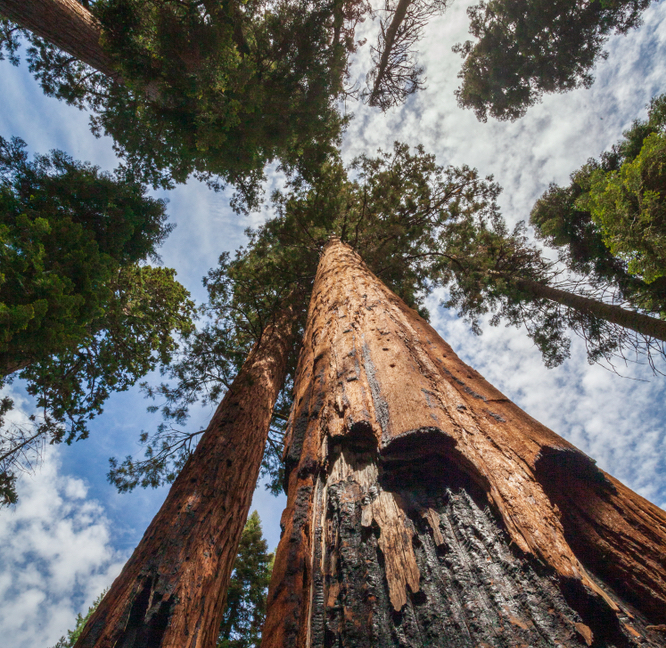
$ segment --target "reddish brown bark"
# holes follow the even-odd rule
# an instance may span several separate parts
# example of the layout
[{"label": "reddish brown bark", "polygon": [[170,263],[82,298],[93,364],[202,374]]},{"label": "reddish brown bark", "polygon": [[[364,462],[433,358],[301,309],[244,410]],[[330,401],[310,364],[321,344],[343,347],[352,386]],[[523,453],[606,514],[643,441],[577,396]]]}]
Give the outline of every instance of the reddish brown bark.
[{"label": "reddish brown bark", "polygon": [[526,414],[463,362],[424,320],[373,276],[349,247],[335,240],[324,251],[316,277],[295,385],[295,402],[287,433],[288,502],[270,590],[262,648],[343,646],[612,645],[666,645],[666,635],[654,628],[666,621],[666,514],[597,468],[585,454]]},{"label": "reddish brown bark", "polygon": [[0,14],[51,43],[104,74],[120,82],[120,77],[114,69],[112,59],[105,53],[100,44],[101,30],[98,22],[91,12],[75,0],[0,0]]},{"label": "reddish brown bark", "polygon": [[213,648],[217,640],[227,586],[256,483],[275,401],[284,381],[288,356],[292,342],[288,327],[282,323],[268,328],[250,354],[216,412],[200,442],[173,485],[164,503],[126,565],[89,621],[76,644],[76,648]]}]

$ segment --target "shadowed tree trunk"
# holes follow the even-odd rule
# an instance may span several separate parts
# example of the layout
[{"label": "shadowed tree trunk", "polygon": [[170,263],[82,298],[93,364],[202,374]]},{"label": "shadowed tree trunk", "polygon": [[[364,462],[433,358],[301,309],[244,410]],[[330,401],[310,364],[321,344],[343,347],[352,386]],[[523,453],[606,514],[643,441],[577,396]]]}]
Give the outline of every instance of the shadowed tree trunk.
[{"label": "shadowed tree trunk", "polygon": [[128,562],[88,622],[76,644],[76,648],[213,648],[217,640],[226,592],[238,546],[256,484],[274,405],[285,378],[288,354],[293,344],[289,317],[285,317],[266,329],[225,396],[198,445],[171,488],[164,503]]},{"label": "shadowed tree trunk", "polygon": [[303,347],[296,376],[294,408],[288,428],[286,449],[288,500],[271,583],[262,648],[349,648],[461,646],[666,646],[666,620],[666,514],[596,467],[590,458],[523,412],[462,361],[429,325],[370,273],[350,247],[333,240],[323,252],[314,286]]},{"label": "shadowed tree trunk", "polygon": [[409,6],[413,0],[399,0],[395,10],[390,24],[386,31],[385,38],[384,48],[379,62],[378,69],[368,103],[371,107],[377,105],[378,97],[380,93],[381,86],[384,81],[391,51],[393,47],[397,31],[400,25],[405,18]]},{"label": "shadowed tree trunk", "polygon": [[666,341],[666,321],[629,310],[593,299],[555,288],[534,280],[517,277],[507,277],[517,288],[539,299],[547,299],[581,312],[590,314],[596,317],[629,329],[647,337]]},{"label": "shadowed tree trunk", "polygon": [[0,14],[14,22],[21,27],[30,31],[106,75],[120,82],[120,77],[114,68],[111,58],[105,53],[100,44],[101,29],[98,22],[91,12],[75,0],[0,0]]}]

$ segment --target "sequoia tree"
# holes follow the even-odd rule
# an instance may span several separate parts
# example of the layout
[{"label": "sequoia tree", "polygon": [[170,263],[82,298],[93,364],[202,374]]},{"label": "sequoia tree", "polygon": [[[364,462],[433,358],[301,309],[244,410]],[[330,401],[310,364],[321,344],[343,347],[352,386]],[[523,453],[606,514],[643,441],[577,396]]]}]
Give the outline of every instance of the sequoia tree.
[{"label": "sequoia tree", "polygon": [[666,611],[666,514],[596,467],[592,459],[521,411],[458,357],[427,323],[378,280],[347,245],[333,239],[324,250],[317,273],[299,365],[285,451],[289,495],[270,588],[263,648],[338,646],[440,646],[519,645],[542,646],[665,645]]},{"label": "sequoia tree", "polygon": [[177,477],[164,503],[129,560],[89,620],[75,645],[80,648],[109,646],[213,648],[216,644],[224,610],[225,595],[255,486],[274,404],[283,382],[291,343],[289,321],[279,320],[266,328],[224,397],[196,449]]}]

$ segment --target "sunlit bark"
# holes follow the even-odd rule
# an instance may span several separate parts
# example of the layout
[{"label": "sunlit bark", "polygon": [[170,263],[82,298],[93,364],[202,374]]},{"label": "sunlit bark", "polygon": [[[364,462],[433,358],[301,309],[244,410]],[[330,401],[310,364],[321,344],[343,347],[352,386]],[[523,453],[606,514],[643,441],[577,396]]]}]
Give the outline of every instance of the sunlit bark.
[{"label": "sunlit bark", "polygon": [[139,545],[87,624],[75,646],[79,648],[211,648],[215,646],[222,617],[225,596],[238,546],[256,484],[274,405],[284,382],[288,356],[293,342],[287,317],[265,331],[222,401],[197,447],[171,488],[165,502],[145,533]]},{"label": "sunlit bark", "polygon": [[490,646],[601,646],[666,645],[666,561],[666,514],[596,467],[590,458],[526,414],[457,357],[430,326],[377,279],[347,245],[332,240],[322,255],[315,283],[295,385],[295,403],[287,433],[288,501],[270,589],[262,648]]},{"label": "sunlit bark", "polygon": [[101,30],[98,22],[90,11],[75,0],[0,0],[0,14],[14,22],[21,27],[30,31],[106,75],[121,80],[113,65],[111,58],[105,53],[100,44]]}]

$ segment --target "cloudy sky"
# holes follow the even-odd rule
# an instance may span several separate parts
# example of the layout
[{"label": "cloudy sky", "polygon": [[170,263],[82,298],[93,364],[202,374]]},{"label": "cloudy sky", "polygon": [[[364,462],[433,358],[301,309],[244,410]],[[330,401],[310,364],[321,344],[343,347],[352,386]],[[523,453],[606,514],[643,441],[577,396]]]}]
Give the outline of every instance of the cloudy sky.
[{"label": "cloudy sky", "polygon": [[[345,159],[391,146],[394,140],[423,145],[443,164],[467,164],[493,176],[505,188],[500,201],[505,216],[510,223],[527,218],[532,204],[552,180],[562,184],[576,168],[614,143],[635,118],[643,116],[650,97],[666,90],[666,2],[651,5],[642,27],[625,37],[615,37],[608,42],[609,57],[597,65],[593,88],[548,97],[516,123],[477,122],[472,113],[459,110],[454,97],[460,60],[450,46],[467,38],[466,3],[458,1],[428,26],[421,47],[421,61],[427,73],[427,88],[402,106],[386,114],[349,102],[345,109],[354,116],[342,145]],[[47,448],[40,466],[20,478],[18,506],[0,511],[0,635],[3,645],[19,648],[50,647],[74,622],[74,618],[112,581],[165,497],[164,489],[120,495],[105,481],[109,457],[139,453],[136,441],[141,430],[152,430],[159,421],[144,411],[147,404],[136,391],[113,396],[100,419],[95,421],[90,438],[71,447]],[[646,366],[620,367],[622,377],[587,362],[582,344],[575,339],[571,359],[559,368],[547,370],[523,330],[485,327],[482,337],[472,336],[467,325],[439,307],[437,295],[429,303],[434,325],[460,355],[521,407],[596,459],[600,466],[655,503],[666,508],[666,378],[654,378]],[[43,96],[24,65],[15,69],[7,61],[0,63],[0,136],[22,136],[32,153],[58,148],[109,170],[117,164],[109,139],[96,139],[89,133],[87,114]],[[200,280],[222,251],[234,249],[244,242],[243,228],[261,221],[265,213],[241,219],[228,208],[228,195],[213,193],[199,183],[191,182],[168,193],[170,218],[178,226],[162,250],[163,263],[178,270],[178,277],[199,301],[206,297]],[[283,498],[273,498],[260,488],[254,496],[271,548],[277,544]],[[366,45],[352,68],[352,82],[363,83],[369,55]],[[25,416],[31,405],[18,383],[10,390],[20,408],[14,415]],[[377,25],[369,20],[359,29],[359,39],[367,35],[372,43]],[[203,427],[211,411],[199,411],[191,421],[192,429]]]}]

